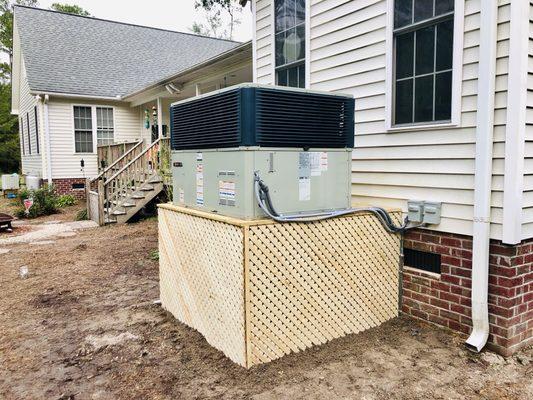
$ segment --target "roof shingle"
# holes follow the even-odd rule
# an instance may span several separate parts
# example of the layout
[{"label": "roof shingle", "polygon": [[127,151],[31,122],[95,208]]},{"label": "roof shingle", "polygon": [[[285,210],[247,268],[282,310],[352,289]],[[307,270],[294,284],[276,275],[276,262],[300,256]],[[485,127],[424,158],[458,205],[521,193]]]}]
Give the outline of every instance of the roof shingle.
[{"label": "roof shingle", "polygon": [[239,45],[238,42],[204,37],[191,34],[146,27],[62,13],[53,11],[17,6],[15,10],[15,18],[21,44],[29,85],[32,91],[52,92],[107,97],[122,96],[143,88],[161,79],[180,72]]}]

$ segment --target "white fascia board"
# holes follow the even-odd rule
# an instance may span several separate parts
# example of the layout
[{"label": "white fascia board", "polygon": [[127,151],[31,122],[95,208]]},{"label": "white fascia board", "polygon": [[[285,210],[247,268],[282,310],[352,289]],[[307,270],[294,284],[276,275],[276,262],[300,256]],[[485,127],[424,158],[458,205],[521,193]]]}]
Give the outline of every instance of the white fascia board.
[{"label": "white fascia board", "polygon": [[503,212],[503,227],[502,241],[507,244],[518,244],[522,239],[523,203],[524,169],[526,122],[528,78],[528,52],[529,30],[529,2],[523,1],[511,1],[509,61],[508,84],[506,134],[505,141],[505,158]]}]

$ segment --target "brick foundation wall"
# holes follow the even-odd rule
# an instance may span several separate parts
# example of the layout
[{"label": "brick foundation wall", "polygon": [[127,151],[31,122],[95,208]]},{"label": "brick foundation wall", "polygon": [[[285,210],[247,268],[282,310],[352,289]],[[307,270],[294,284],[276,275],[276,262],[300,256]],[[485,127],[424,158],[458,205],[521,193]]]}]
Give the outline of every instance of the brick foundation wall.
[{"label": "brick foundation wall", "polygon": [[[402,311],[413,316],[451,329],[469,335],[472,326],[470,302],[471,291],[472,237],[430,231],[416,230],[407,233],[404,244],[405,248],[441,254],[441,275],[407,267],[404,268],[403,281],[403,298]],[[490,326],[489,347],[506,356],[511,354],[531,341],[533,337],[533,239],[514,246],[504,245],[497,241],[491,241],[489,267],[489,320]]]},{"label": "brick foundation wall", "polygon": [[53,179],[53,184],[57,193],[61,195],[68,194],[74,195],[78,200],[85,200],[86,195],[85,189],[72,189],[73,184],[85,184],[86,181],[85,178],[65,178],[61,179]]}]

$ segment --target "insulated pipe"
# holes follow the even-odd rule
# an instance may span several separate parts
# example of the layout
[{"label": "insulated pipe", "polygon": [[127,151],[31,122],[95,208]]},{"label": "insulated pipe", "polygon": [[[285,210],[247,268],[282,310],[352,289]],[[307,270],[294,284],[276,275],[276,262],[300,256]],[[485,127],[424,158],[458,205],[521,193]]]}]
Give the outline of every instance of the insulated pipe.
[{"label": "insulated pipe", "polygon": [[475,176],[472,261],[472,281],[471,302],[473,329],[465,344],[472,351],[479,352],[485,345],[488,339],[489,331],[488,306],[488,289],[491,197],[494,119],[495,76],[496,64],[497,24],[498,2],[494,0],[481,2],[479,61],[477,106],[477,122],[475,155]]}]

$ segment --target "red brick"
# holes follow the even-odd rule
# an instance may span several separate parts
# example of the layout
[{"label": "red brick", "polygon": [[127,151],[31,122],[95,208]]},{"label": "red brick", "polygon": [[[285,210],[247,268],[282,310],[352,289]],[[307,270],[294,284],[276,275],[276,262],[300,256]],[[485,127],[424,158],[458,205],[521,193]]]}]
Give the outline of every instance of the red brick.
[{"label": "red brick", "polygon": [[461,259],[456,257],[448,256],[445,255],[441,257],[441,264],[445,264],[455,266],[461,266]]},{"label": "red brick", "polygon": [[452,303],[451,305],[450,303],[450,310],[457,313],[461,314],[465,316],[470,316],[471,311],[470,308],[462,305]]},{"label": "red brick", "polygon": [[446,327],[448,326],[448,320],[446,320],[446,319],[436,315],[429,315],[428,318],[429,321],[443,326]]},{"label": "red brick", "polygon": [[440,299],[430,298],[429,301],[429,303],[437,307],[444,309],[449,309],[449,303]]},{"label": "red brick", "polygon": [[455,303],[456,304],[460,304],[461,299],[460,296],[454,294],[443,292],[441,292],[440,295],[440,299]]},{"label": "red brick", "polygon": [[442,239],[441,237],[440,243],[445,246],[454,247],[458,247],[458,248],[462,247],[461,242],[461,240],[456,238],[451,238],[443,237]]}]

